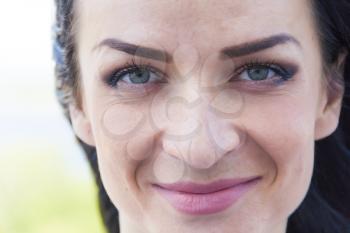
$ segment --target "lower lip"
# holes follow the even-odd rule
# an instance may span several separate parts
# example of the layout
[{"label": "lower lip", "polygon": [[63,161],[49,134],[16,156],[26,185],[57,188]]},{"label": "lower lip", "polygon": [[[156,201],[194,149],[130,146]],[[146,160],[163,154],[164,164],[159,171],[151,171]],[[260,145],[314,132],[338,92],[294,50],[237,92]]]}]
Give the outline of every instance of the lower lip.
[{"label": "lower lip", "polygon": [[250,181],[222,190],[215,192],[203,194],[198,194],[181,192],[165,189],[161,187],[157,186],[153,186],[174,208],[183,213],[193,215],[203,215],[217,213],[222,211],[226,209],[232,205],[241,197],[254,186],[258,183],[260,179],[255,179]]}]

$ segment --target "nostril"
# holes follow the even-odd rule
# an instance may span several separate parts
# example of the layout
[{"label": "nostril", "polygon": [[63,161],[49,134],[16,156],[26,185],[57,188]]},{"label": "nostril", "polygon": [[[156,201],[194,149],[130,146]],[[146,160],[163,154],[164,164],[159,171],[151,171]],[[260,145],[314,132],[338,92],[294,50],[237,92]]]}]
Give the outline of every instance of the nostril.
[{"label": "nostril", "polygon": [[201,134],[203,135],[198,135],[197,137],[192,139],[190,143],[190,149],[187,155],[187,160],[191,167],[198,169],[207,169],[213,166],[219,159],[219,157],[216,152],[214,146],[210,141],[209,137],[207,135]]},{"label": "nostril", "polygon": [[235,150],[240,144],[240,138],[239,136],[236,132],[232,131],[226,131],[214,140],[215,145],[216,143],[216,148],[217,148],[223,152],[227,152]]},{"label": "nostril", "polygon": [[[217,156],[214,149],[206,135],[196,135],[196,137],[193,137],[186,140],[174,140],[168,139],[163,141],[163,148],[166,153],[171,156],[179,160],[183,161],[183,163],[190,167],[197,169],[206,169],[210,167],[217,162]],[[202,137],[206,136],[206,138]]]},{"label": "nostril", "polygon": [[211,142],[216,149],[219,156],[221,156],[227,153],[239,150],[246,142],[246,131],[244,125],[239,125],[235,122],[227,120],[220,120],[221,118],[214,117],[208,120],[207,127],[208,133],[210,137]]}]

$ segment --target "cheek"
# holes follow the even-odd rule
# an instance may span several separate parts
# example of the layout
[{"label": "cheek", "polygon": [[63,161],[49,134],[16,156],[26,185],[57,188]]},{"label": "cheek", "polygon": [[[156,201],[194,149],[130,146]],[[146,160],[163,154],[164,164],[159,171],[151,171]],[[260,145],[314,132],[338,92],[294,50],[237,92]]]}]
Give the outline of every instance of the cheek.
[{"label": "cheek", "polygon": [[[270,171],[270,179],[267,185],[266,194],[263,198],[255,201],[266,210],[265,213],[271,213],[270,217],[287,216],[295,210],[302,200],[307,192],[312,175],[313,170],[314,152],[314,140],[313,136],[314,129],[315,113],[313,100],[303,100],[299,97],[295,98],[281,96],[277,98],[269,104],[266,102],[259,106],[264,106],[263,111],[255,107],[251,107],[246,113],[248,135],[261,150],[261,154],[269,157],[274,164],[274,171]],[[267,211],[266,208],[272,208]]]},{"label": "cheek", "polygon": [[96,146],[98,157],[99,168],[102,181],[107,193],[112,202],[118,209],[128,213],[131,215],[141,219],[141,212],[142,208],[139,201],[139,189],[135,174],[139,163],[136,161],[129,158],[127,152],[127,142],[115,142],[118,140],[112,140],[104,135],[100,134],[98,142]]},{"label": "cheek", "polygon": [[129,216],[139,216],[141,220],[141,212],[145,201],[142,198],[140,184],[150,177],[138,174],[142,169],[150,161],[146,160],[155,150],[154,130],[147,124],[149,112],[149,108],[148,104],[132,103],[125,104],[125,103],[112,101],[107,104],[95,103],[95,108],[91,111],[99,114],[93,114],[92,125],[92,129],[94,133],[98,158],[99,168],[104,186],[111,200],[118,209],[130,214]]},{"label": "cheek", "polygon": [[[96,149],[97,151],[99,168],[102,180],[107,192],[110,197],[117,197],[117,199],[123,200],[125,195],[123,193],[129,192],[129,188],[127,186],[127,182],[126,175],[133,169],[128,163],[123,153],[125,147],[125,143],[114,143],[104,136],[100,136],[97,133],[98,142],[96,145]],[[122,203],[120,201],[117,203],[112,200],[116,206]]]}]

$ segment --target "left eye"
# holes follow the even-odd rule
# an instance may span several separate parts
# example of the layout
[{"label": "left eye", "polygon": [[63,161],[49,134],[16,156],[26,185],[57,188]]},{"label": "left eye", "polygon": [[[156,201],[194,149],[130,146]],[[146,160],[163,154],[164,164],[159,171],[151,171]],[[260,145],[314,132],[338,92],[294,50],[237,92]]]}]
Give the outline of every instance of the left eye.
[{"label": "left eye", "polygon": [[146,83],[150,80],[151,76],[151,72],[149,70],[141,68],[142,69],[138,69],[129,73],[122,78],[123,81],[125,81],[129,83],[138,84],[142,84]]},{"label": "left eye", "polygon": [[262,81],[273,78],[273,77],[278,76],[283,76],[282,72],[280,71],[276,68],[265,66],[257,66],[255,67],[251,67],[244,70],[240,75],[241,76],[240,78],[244,80],[253,81]]},{"label": "left eye", "polygon": [[128,67],[130,68],[123,69],[113,74],[108,80],[108,84],[113,87],[117,86],[118,84],[125,83],[128,85],[139,85],[146,84],[152,82],[160,81],[161,79],[160,75],[156,72],[155,72],[148,68],[144,67]]}]

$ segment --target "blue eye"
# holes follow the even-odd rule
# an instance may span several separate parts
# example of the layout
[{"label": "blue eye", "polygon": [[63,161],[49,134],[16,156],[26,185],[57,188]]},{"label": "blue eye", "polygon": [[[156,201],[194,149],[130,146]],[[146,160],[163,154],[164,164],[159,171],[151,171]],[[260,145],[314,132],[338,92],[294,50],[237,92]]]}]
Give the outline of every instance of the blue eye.
[{"label": "blue eye", "polygon": [[252,81],[257,83],[270,82],[280,83],[286,81],[291,78],[295,73],[296,72],[294,68],[289,68],[285,69],[276,65],[268,64],[256,64],[252,63],[247,65],[242,68],[238,75],[239,76],[239,80],[248,81]]},{"label": "blue eye", "polygon": [[272,76],[273,77],[275,72],[270,69],[265,67],[258,67],[256,68],[252,68],[247,70],[246,72],[248,77],[252,80],[257,81],[264,80]]},{"label": "blue eye", "polygon": [[159,76],[159,72],[154,71],[151,67],[132,65],[132,66],[120,70],[112,74],[107,80],[108,85],[112,87],[115,87],[122,82],[125,85],[145,85],[149,83],[160,81],[163,79]]}]

